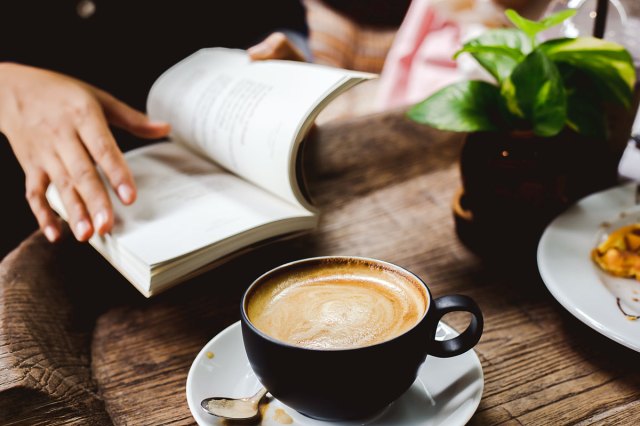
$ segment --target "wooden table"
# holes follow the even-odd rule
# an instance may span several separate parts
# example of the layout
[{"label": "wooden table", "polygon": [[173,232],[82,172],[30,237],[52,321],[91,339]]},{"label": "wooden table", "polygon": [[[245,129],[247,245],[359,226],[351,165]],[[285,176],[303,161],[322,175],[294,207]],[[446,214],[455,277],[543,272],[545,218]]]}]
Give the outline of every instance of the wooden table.
[{"label": "wooden table", "polygon": [[[429,283],[435,296],[460,292],[477,300],[485,315],[485,333],[476,349],[483,366],[486,381],[482,403],[470,424],[638,424],[640,420],[640,356],[598,334],[571,316],[552,298],[536,273],[489,268],[457,241],[449,203],[459,185],[457,162],[461,141],[459,136],[441,133],[410,123],[398,112],[321,126],[311,141],[308,166],[313,166],[311,193],[324,213],[318,230],[304,237],[268,246],[232,261],[206,275],[149,300],[143,298],[89,247],[74,243],[68,235],[62,244],[49,245],[39,232],[33,235],[3,261],[0,267],[0,424],[115,424],[119,425],[194,424],[185,399],[185,381],[190,364],[203,345],[222,329],[239,319],[238,301],[247,285],[261,273],[288,260],[317,255],[344,254],[367,256],[392,261],[417,273]],[[465,326],[466,316],[446,316],[446,321],[459,330]]]}]

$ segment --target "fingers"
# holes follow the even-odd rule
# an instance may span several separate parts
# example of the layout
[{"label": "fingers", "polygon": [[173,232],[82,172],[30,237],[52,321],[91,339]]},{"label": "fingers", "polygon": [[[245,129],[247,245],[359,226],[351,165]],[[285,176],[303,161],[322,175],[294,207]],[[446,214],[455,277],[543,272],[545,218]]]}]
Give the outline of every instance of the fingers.
[{"label": "fingers", "polygon": [[57,148],[66,173],[73,183],[75,191],[88,211],[94,231],[102,235],[110,231],[113,225],[113,215],[111,202],[107,192],[89,155],[76,134],[67,134],[57,143]]},{"label": "fingers", "polygon": [[31,209],[40,227],[47,239],[51,242],[55,242],[59,240],[61,235],[61,231],[55,214],[47,202],[45,194],[49,183],[49,179],[46,174],[41,170],[28,170],[25,172],[27,177],[26,184],[26,198]]},{"label": "fingers", "polygon": [[170,131],[170,124],[163,122],[158,122],[150,121],[148,116],[118,100],[111,95],[99,89],[92,88],[103,109],[106,118],[108,122],[129,132],[139,137],[151,139],[155,139],[164,137],[168,135]]},{"label": "fingers", "polygon": [[78,241],[87,241],[93,234],[94,230],[90,220],[89,215],[85,206],[75,187],[73,180],[64,168],[62,161],[56,153],[52,153],[47,160],[46,166],[51,180],[56,188],[64,206],[71,229]]},{"label": "fingers", "polygon": [[[136,191],[132,175],[121,152],[114,139],[103,115],[99,113],[91,113],[85,115],[77,124],[77,129],[78,135],[91,156],[101,168],[121,201],[126,205],[133,203],[136,197]],[[99,108],[96,104],[95,108]]]},{"label": "fingers", "polygon": [[252,60],[261,60],[276,59],[300,61],[305,62],[304,56],[291,42],[282,32],[275,32],[270,35],[264,40],[258,44],[248,49],[247,52]]},{"label": "fingers", "polygon": [[[50,241],[56,241],[61,234],[58,223],[46,199],[45,194],[48,183],[52,182],[56,188],[67,214],[67,220],[76,239],[80,241],[86,241],[96,232],[103,235],[112,229],[114,217],[110,198],[87,149],[91,146],[95,147],[95,143],[87,142],[83,143],[71,125],[46,132],[42,130],[32,136],[39,140],[47,141],[39,151],[35,158],[26,157],[27,167],[24,167],[27,178],[27,198],[42,230]],[[116,159],[123,154],[115,147],[104,151],[115,152],[116,160],[109,160],[110,155],[103,155],[103,163],[106,168],[113,167],[114,162],[121,160],[125,170],[115,175],[120,187],[132,180],[123,159]],[[82,121],[91,124],[95,118],[88,114]],[[130,202],[136,197],[128,193],[123,197],[126,202]],[[30,166],[32,159],[36,160],[32,163],[41,165],[42,170]]]}]

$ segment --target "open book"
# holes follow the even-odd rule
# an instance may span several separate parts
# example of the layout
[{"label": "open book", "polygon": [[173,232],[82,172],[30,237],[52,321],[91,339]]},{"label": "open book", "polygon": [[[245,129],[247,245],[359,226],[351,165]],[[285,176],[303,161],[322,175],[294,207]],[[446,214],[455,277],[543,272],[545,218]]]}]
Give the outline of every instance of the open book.
[{"label": "open book", "polygon": [[[298,170],[301,142],[320,110],[334,97],[372,75],[310,64],[282,61],[251,62],[244,51],[213,48],[199,51],[175,65],[158,78],[148,96],[147,107],[150,118],[168,122],[173,126],[170,140],[131,151],[125,155],[136,182],[138,193],[137,201],[132,206],[124,206],[111,193],[116,219],[112,232],[104,237],[95,235],[89,242],[141,292],[148,297],[206,269],[212,264],[268,239],[314,228],[317,223],[317,213],[306,198]],[[56,189],[51,185],[47,194],[51,206],[65,219],[66,214]]]}]

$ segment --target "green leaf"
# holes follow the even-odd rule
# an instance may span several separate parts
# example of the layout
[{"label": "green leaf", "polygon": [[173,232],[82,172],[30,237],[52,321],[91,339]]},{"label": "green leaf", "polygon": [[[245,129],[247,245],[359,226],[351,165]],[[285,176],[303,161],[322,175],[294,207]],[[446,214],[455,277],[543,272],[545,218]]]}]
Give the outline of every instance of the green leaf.
[{"label": "green leaf", "polygon": [[574,39],[556,39],[542,43],[539,47],[552,61],[560,63],[567,63],[583,70],[592,76],[595,86],[604,98],[629,108],[631,104],[634,84],[635,86],[636,76],[632,58],[628,51],[623,46],[607,41],[590,37],[582,37]]},{"label": "green leaf", "polygon": [[515,29],[496,29],[487,31],[478,37],[467,42],[462,49],[457,52],[454,57],[455,59],[461,52],[469,52],[499,83],[509,76],[513,69],[531,50],[531,42],[522,31]]},{"label": "green leaf", "polygon": [[607,134],[606,117],[604,109],[603,101],[598,91],[593,90],[593,82],[591,77],[584,71],[571,65],[564,63],[559,63],[558,68],[563,78],[565,87],[567,94],[567,125],[576,132],[596,140],[602,141],[607,139]]},{"label": "green leaf", "polygon": [[553,27],[561,23],[567,19],[574,16],[578,11],[575,9],[567,9],[555,13],[546,17],[539,21],[543,26],[545,30]]},{"label": "green leaf", "polygon": [[523,119],[525,118],[525,114],[520,107],[517,100],[516,93],[516,89],[511,79],[507,78],[508,79],[504,80],[501,86],[501,95],[509,112],[515,116]]},{"label": "green leaf", "polygon": [[564,128],[567,114],[567,106],[566,95],[561,76],[555,64],[543,53],[538,50],[534,50],[518,65],[502,87],[502,95],[506,98],[508,107],[511,112],[530,121],[535,134],[542,136],[554,136]]},{"label": "green leaf", "polygon": [[508,9],[504,13],[510,21],[518,28],[528,35],[533,41],[538,33],[557,25],[575,14],[577,10],[571,9],[563,10],[549,16],[539,21],[533,21],[525,18],[520,15],[513,9]]},{"label": "green leaf", "polygon": [[493,131],[501,129],[502,120],[500,106],[502,101],[498,87],[486,82],[473,80],[455,83],[438,91],[425,100],[409,109],[408,117],[417,122],[429,125],[438,129],[462,132],[487,131]]},{"label": "green leaf", "polygon": [[578,133],[596,140],[603,141],[607,140],[607,134],[606,117],[604,109],[601,104],[593,103],[589,95],[586,92],[578,91],[570,94],[567,99],[567,125]]},{"label": "green leaf", "polygon": [[481,54],[487,53],[501,55],[506,56],[512,59],[517,61],[523,59],[525,56],[518,50],[507,47],[501,46],[466,45],[458,51],[454,56],[454,60],[462,53],[466,52],[474,54],[478,53]]}]

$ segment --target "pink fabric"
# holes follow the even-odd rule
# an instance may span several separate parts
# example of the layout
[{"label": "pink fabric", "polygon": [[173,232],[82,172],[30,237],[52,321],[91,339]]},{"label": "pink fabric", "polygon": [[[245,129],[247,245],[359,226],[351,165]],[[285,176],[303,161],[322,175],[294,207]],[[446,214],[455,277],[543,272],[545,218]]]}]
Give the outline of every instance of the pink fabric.
[{"label": "pink fabric", "polygon": [[441,18],[429,0],[413,0],[386,59],[380,79],[378,98],[379,109],[386,109],[416,103],[437,90],[460,79],[456,64],[452,57],[461,45],[461,32],[458,24]]}]

